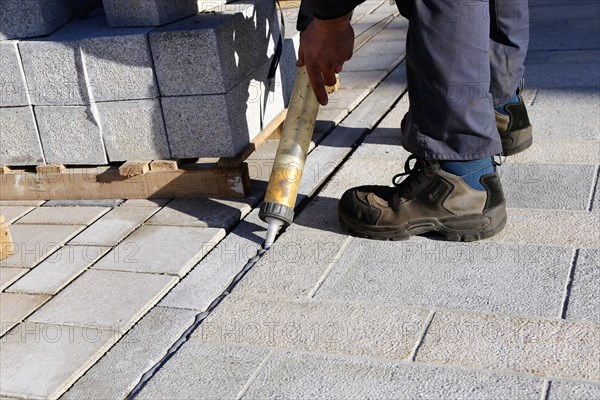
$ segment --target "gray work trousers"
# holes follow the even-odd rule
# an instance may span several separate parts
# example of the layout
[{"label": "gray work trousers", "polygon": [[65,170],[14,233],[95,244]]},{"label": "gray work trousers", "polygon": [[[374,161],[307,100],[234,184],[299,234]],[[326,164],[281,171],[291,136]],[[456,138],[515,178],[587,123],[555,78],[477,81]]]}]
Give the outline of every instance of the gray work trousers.
[{"label": "gray work trousers", "polygon": [[403,134],[403,145],[409,151],[424,158],[439,160],[470,160],[500,154],[502,149],[495,121],[494,108],[506,103],[515,92],[524,73],[524,63],[529,37],[528,0],[397,0],[412,2],[407,40],[406,63],[410,109]]}]

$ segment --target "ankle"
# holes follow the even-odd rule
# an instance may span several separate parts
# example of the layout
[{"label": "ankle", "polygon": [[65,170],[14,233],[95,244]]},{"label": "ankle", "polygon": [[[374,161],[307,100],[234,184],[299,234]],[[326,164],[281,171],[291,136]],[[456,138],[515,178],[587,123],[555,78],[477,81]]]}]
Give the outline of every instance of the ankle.
[{"label": "ankle", "polygon": [[492,157],[486,157],[481,159],[460,161],[441,161],[439,162],[441,169],[447,172],[458,176],[473,189],[480,191],[484,191],[485,189],[481,183],[480,178],[485,175],[495,172],[496,168]]}]

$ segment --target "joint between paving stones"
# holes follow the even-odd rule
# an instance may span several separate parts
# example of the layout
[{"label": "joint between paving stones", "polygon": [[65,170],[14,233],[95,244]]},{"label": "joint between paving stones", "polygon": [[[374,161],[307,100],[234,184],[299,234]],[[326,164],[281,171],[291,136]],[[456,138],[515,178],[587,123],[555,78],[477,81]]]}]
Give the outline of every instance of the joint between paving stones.
[{"label": "joint between paving stones", "polygon": [[575,249],[573,255],[571,262],[569,273],[565,287],[564,297],[563,298],[560,318],[565,321],[568,310],[568,306],[571,292],[575,274],[575,271],[580,252],[580,249]]},{"label": "joint between paving stones", "polygon": [[267,364],[271,359],[276,350],[271,349],[256,369],[249,378],[246,383],[237,395],[236,400],[242,399]]},{"label": "joint between paving stones", "polygon": [[349,235],[344,241],[335,255],[316,284],[307,295],[308,298],[314,298],[316,292],[320,289],[324,282],[330,274],[333,268],[339,261],[342,256],[352,241],[353,237]]},{"label": "joint between paving stones", "polygon": [[540,396],[540,400],[549,400],[550,391],[551,381],[547,380],[549,379],[544,379]]},{"label": "joint between paving stones", "polygon": [[598,190],[598,183],[600,179],[600,165],[597,165],[595,171],[595,175],[593,180],[589,198],[588,200],[587,211],[592,211],[594,204],[594,202],[599,195]]},{"label": "joint between paving stones", "polygon": [[410,362],[415,362],[418,352],[423,344],[428,331],[432,323],[434,317],[436,313],[435,311],[431,311],[426,319],[419,337],[409,357]]}]

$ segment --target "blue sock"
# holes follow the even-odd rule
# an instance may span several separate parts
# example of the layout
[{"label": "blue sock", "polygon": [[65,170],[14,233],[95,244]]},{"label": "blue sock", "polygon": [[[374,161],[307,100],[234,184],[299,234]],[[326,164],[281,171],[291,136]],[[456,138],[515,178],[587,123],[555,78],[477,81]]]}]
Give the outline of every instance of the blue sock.
[{"label": "blue sock", "polygon": [[505,106],[509,104],[513,104],[518,103],[522,100],[521,99],[518,94],[515,93],[508,101],[508,102],[503,105],[496,108],[494,109],[498,112],[504,115],[508,115],[508,114],[505,109]]},{"label": "blue sock", "polygon": [[492,157],[488,157],[479,159],[467,161],[438,161],[442,170],[461,177],[469,186],[478,191],[484,191],[485,189],[480,182],[481,176],[495,172],[495,165]]}]

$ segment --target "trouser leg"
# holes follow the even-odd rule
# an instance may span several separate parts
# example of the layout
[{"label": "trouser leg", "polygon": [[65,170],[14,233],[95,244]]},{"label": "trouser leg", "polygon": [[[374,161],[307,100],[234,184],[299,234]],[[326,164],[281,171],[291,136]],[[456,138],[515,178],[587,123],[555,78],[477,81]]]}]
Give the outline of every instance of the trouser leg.
[{"label": "trouser leg", "polygon": [[406,59],[409,96],[411,106],[403,136],[403,145],[407,150],[424,158],[443,160],[469,160],[499,154],[502,148],[495,122],[492,98],[489,87],[491,74],[490,69],[489,41],[490,27],[488,1],[458,0],[414,0],[410,17]]},{"label": "trouser leg", "polygon": [[528,0],[490,0],[490,46],[489,50],[491,69],[491,90],[495,108],[505,104],[515,92],[524,73],[524,61],[526,56],[529,38],[529,23]]}]

